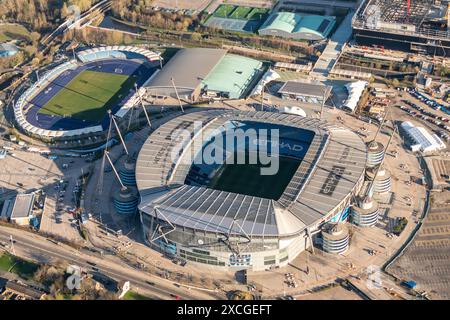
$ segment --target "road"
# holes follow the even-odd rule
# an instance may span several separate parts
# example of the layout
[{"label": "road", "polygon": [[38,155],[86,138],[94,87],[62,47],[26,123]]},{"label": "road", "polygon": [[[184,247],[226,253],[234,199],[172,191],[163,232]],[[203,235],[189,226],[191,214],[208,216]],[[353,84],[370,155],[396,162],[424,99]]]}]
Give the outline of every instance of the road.
[{"label": "road", "polygon": [[[76,12],[77,8],[72,8],[72,13],[78,20],[74,20],[72,16],[69,17],[62,23],[51,33],[48,36],[41,40],[41,44],[44,46],[43,51],[47,49],[55,38],[64,33],[68,30],[72,29],[78,25],[81,25],[85,23],[87,19],[91,18],[92,19],[94,18],[96,14],[106,11],[110,8],[111,4],[110,0],[102,0],[94,5],[89,9],[82,13],[80,12]],[[90,14],[94,14],[92,18]],[[79,15],[77,18],[77,14]]]},{"label": "road", "polygon": [[[135,269],[131,268],[113,256],[106,256],[102,257],[87,253],[62,244],[55,244],[38,235],[21,230],[2,226],[0,226],[0,240],[9,244],[11,234],[15,240],[14,247],[16,255],[41,263],[50,263],[60,260],[80,266],[84,270],[91,270],[92,266],[87,263],[87,261],[95,263],[100,272],[118,281],[130,281],[132,290],[155,299],[174,299],[171,294],[178,295],[182,300],[199,299],[212,299],[223,298],[217,293],[203,291],[176,286],[174,282],[156,277]],[[154,285],[147,283],[152,281]]]}]

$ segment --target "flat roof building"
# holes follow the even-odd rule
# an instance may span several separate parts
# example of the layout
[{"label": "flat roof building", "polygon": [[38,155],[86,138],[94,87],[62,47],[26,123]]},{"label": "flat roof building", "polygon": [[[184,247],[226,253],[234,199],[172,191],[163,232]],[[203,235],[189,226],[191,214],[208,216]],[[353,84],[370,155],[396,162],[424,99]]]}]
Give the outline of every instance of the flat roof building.
[{"label": "flat roof building", "polygon": [[217,95],[233,99],[238,99],[243,96],[252,83],[256,76],[262,69],[262,62],[249,58],[231,54],[226,54],[214,68],[202,83],[203,87],[207,94],[217,94]]},{"label": "flat roof building", "polygon": [[302,102],[313,104],[317,104],[321,105],[324,99],[327,100],[331,93],[332,87],[321,84],[315,84],[297,81],[286,81],[278,91],[282,98],[287,99],[291,99],[298,100]]},{"label": "flat roof building", "polygon": [[328,36],[336,23],[335,17],[330,16],[308,15],[303,15],[292,12],[276,12],[271,14],[261,27],[258,32],[261,35],[268,35],[301,40],[322,40]]},{"label": "flat roof building", "polygon": [[19,225],[28,225],[31,217],[34,203],[34,194],[18,194],[14,199],[6,200],[3,206],[0,216],[3,219]]},{"label": "flat roof building", "polygon": [[202,80],[206,78],[211,71],[226,54],[226,50],[221,49],[199,48],[180,49],[162,69],[151,79],[147,85],[147,92],[152,95],[160,96],[170,96],[176,98],[176,93],[171,79],[175,84],[176,88],[181,99],[195,101],[199,96],[201,92],[201,88]]},{"label": "flat roof building", "polygon": [[225,50],[221,49],[201,48],[188,48],[179,50],[174,56],[149,82],[146,87],[148,94],[154,96],[169,96],[177,99],[177,92],[180,99],[186,100],[190,102],[195,101],[205,92],[211,96],[217,96],[229,98],[239,98],[248,91],[256,76],[262,71],[262,63],[257,60],[230,54]]},{"label": "flat roof building", "polygon": [[15,282],[8,280],[5,285],[5,292],[2,293],[3,296],[8,296],[12,294],[17,295],[26,300],[40,300],[44,297],[46,293],[25,285]]}]

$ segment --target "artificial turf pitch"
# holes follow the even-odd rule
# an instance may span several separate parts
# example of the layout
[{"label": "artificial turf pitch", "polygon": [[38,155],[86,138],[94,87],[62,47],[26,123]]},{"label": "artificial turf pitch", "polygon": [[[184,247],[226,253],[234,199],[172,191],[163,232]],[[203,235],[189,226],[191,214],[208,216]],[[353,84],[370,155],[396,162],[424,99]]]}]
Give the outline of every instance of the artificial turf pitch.
[{"label": "artificial turf pitch", "polygon": [[82,120],[100,121],[105,116],[106,111],[114,107],[119,101],[125,97],[133,86],[137,79],[131,76],[85,70],[78,75],[73,79],[39,110],[38,114],[56,115],[66,117],[71,117]]}]

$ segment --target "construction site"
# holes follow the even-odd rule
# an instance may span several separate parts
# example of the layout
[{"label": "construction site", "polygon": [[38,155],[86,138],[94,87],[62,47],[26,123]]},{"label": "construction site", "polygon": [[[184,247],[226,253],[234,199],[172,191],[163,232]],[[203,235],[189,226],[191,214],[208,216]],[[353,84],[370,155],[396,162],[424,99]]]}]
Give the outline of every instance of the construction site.
[{"label": "construction site", "polygon": [[449,0],[368,0],[361,4],[353,18],[352,25],[355,42],[359,45],[381,45],[388,49],[405,51],[428,55],[447,56],[450,52],[449,29]]}]

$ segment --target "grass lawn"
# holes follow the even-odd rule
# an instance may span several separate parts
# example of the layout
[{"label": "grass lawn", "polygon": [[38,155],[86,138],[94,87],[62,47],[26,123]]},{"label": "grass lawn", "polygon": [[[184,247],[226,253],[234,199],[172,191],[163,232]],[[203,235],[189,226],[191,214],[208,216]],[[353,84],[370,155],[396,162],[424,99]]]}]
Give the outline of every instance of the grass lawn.
[{"label": "grass lawn", "polygon": [[12,25],[6,24],[8,25],[0,25],[0,42],[3,42],[13,40],[24,39],[28,40],[30,38],[30,34],[29,32],[24,26],[20,25],[10,24]]},{"label": "grass lawn", "polygon": [[0,253],[0,270],[2,270],[14,273],[25,279],[31,279],[38,268],[38,265],[36,264],[22,259],[5,252],[6,253]]},{"label": "grass lawn", "polygon": [[151,300],[151,299],[147,297],[137,293],[135,292],[129,291],[124,295],[123,300]]},{"label": "grass lawn", "polygon": [[98,121],[103,118],[107,110],[111,108],[128,94],[129,90],[134,86],[137,78],[124,75],[107,73],[85,70],[73,79],[46,104],[39,111],[40,114],[56,115],[63,116],[70,116],[77,119]]}]

